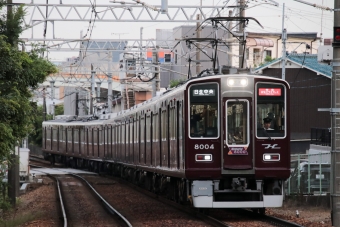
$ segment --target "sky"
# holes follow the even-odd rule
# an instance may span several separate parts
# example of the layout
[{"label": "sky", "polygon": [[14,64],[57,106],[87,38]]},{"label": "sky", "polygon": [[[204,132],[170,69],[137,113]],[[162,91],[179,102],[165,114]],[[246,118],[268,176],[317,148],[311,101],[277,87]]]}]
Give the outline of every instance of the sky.
[{"label": "sky", "polygon": [[[283,23],[288,32],[317,32],[319,37],[326,38],[332,38],[333,28],[333,12],[319,9],[309,5],[292,0],[275,0],[280,6],[274,6],[271,0],[246,0],[248,7],[245,12],[245,17],[253,17],[259,21],[265,29],[263,29],[255,23],[251,22],[245,30],[255,32],[270,32],[281,33]],[[183,25],[196,25],[192,23],[158,22],[100,22],[96,21],[90,25],[87,21],[84,22],[54,22],[54,32],[55,38],[74,39],[79,39],[81,33],[88,38],[95,39],[140,39],[140,28],[143,27],[143,39],[154,39],[156,35],[156,29],[171,29]],[[168,5],[185,5],[196,6],[201,4],[204,6],[209,6],[213,5],[222,7],[227,6],[233,6],[237,5],[236,0],[190,0],[185,1],[181,0],[168,0]],[[118,3],[111,3],[110,0],[47,0],[13,0],[13,3],[39,3],[44,4],[48,1],[51,4],[58,4],[61,2],[64,4],[88,4],[107,5],[114,6]],[[51,52],[48,57],[52,60],[63,60],[69,57],[76,56],[78,53],[64,52]],[[324,5],[330,8],[334,8],[334,0],[303,0],[312,4]],[[43,24],[33,27],[33,34],[34,38],[42,38],[44,28]],[[26,19],[40,19],[38,12],[33,12],[28,7]],[[149,5],[161,5],[161,0],[139,0]],[[53,38],[52,23],[48,23],[46,38]],[[28,38],[32,37],[32,29],[29,29],[22,33],[21,38]],[[225,17],[232,8],[224,8]],[[99,14],[105,13],[100,11],[104,8],[97,7]],[[131,0],[123,0],[127,3],[136,3]],[[193,13],[189,9],[186,13],[189,15]],[[81,14],[86,14],[79,9]],[[89,28],[93,26],[92,32]],[[86,15],[90,17],[91,13]],[[132,9],[136,12],[137,9]]]}]

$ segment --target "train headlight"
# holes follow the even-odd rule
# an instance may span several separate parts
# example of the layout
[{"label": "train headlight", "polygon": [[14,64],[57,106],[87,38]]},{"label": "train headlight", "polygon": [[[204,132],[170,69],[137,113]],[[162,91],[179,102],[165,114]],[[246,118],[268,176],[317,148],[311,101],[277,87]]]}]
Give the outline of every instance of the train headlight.
[{"label": "train headlight", "polygon": [[212,161],[212,155],[210,154],[196,154],[195,159],[195,160],[200,162],[205,161]]},{"label": "train headlight", "polygon": [[263,161],[280,161],[280,154],[266,153],[268,154],[263,154]]},{"label": "train headlight", "polygon": [[228,78],[227,81],[227,85],[230,87],[246,87],[248,84],[248,79],[246,78]]}]

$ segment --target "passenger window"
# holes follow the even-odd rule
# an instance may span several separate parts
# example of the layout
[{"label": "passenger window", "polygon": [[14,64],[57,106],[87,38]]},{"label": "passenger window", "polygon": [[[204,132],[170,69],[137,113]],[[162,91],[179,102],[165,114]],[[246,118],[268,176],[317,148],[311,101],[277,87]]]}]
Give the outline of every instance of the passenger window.
[{"label": "passenger window", "polygon": [[257,137],[285,137],[286,133],[285,132],[286,119],[285,118],[286,114],[285,95],[285,90],[284,86],[276,84],[264,83],[258,83],[257,86],[257,103],[256,107],[257,129]]},{"label": "passenger window", "polygon": [[194,85],[190,87],[190,107],[189,111],[190,115],[189,124],[189,136],[193,138],[218,137],[219,128],[218,125],[219,114],[218,107],[218,85],[214,83],[215,84]]}]

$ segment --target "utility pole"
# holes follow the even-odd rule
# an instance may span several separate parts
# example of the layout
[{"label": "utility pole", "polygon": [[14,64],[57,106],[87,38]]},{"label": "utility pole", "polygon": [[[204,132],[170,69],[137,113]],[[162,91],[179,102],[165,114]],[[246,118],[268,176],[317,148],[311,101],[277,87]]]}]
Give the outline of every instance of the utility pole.
[{"label": "utility pole", "polygon": [[[8,191],[7,189],[8,196],[10,200],[11,205],[15,207],[16,205],[16,199],[19,195],[19,147],[13,145],[14,149],[11,155],[10,156],[10,160],[8,168]],[[7,24],[13,17],[12,4],[12,0],[7,0],[8,5],[7,6]],[[17,47],[17,43],[13,43],[15,47],[16,45]]]},{"label": "utility pole", "polygon": [[76,95],[76,97],[75,106],[76,104],[75,109],[75,115],[78,116],[79,114],[79,104],[78,106],[79,98],[79,94],[77,90]]},{"label": "utility pole", "polygon": [[[242,39],[242,42],[240,42],[239,47],[239,68],[243,68],[243,63],[244,59],[243,57],[244,51],[245,39]],[[239,5],[239,17],[245,17],[245,2],[244,0],[240,0]],[[244,23],[240,22],[239,25],[239,32],[242,33],[243,33],[244,29]]]},{"label": "utility pole", "polygon": [[332,95],[331,100],[331,160],[331,210],[332,226],[340,226],[340,165],[340,132],[339,134],[340,116],[339,114],[340,110],[340,89],[339,85],[340,79],[340,32],[336,32],[340,29],[340,0],[334,0],[334,23],[333,48],[333,60],[332,64],[333,70],[332,69],[331,92]]},{"label": "utility pole", "polygon": [[53,117],[54,120],[55,117],[55,109],[54,96],[55,92],[54,87],[55,81],[50,81],[51,91],[52,106],[51,107],[51,113]]},{"label": "utility pole", "polygon": [[125,110],[126,99],[125,94],[126,90],[126,86],[127,70],[127,62],[125,56],[125,54],[123,54],[123,66],[122,70],[119,74],[120,83],[121,91],[121,111]]},{"label": "utility pole", "polygon": [[155,74],[154,72],[154,79],[152,81],[152,97],[155,97],[158,91],[160,90],[159,85],[159,75],[158,68],[159,70],[158,64],[159,66],[158,59],[158,47],[153,53],[152,62],[153,62]]},{"label": "utility pole", "polygon": [[[227,65],[231,67],[232,65],[232,45],[228,45],[228,63]],[[232,29],[232,21],[229,21],[228,27],[229,31],[233,30]],[[227,34],[227,38],[230,39],[232,38],[232,36],[231,32],[229,32]],[[233,11],[231,10],[229,10],[229,15],[227,16],[232,17]]]},{"label": "utility pole", "polygon": [[[197,46],[196,55],[196,76],[200,73],[201,69],[200,71],[201,66],[200,59],[200,45],[198,42]],[[197,27],[196,32],[196,38],[200,38],[201,36],[201,32],[200,23],[201,22],[197,22],[196,29]],[[197,20],[200,21],[201,17],[201,15],[199,14],[197,14],[196,17]]]},{"label": "utility pole", "polygon": [[284,13],[285,7],[285,3],[283,3],[282,26],[282,79],[285,80],[285,72],[286,56],[286,46],[287,32],[285,28],[284,27],[284,23],[285,11]]},{"label": "utility pole", "polygon": [[91,63],[91,89],[90,104],[90,114],[92,115],[94,113],[93,110],[93,105],[95,94],[95,73],[97,73],[93,70],[93,66]]},{"label": "utility pole", "polygon": [[97,102],[100,102],[100,97],[101,99],[100,92],[101,82],[96,82],[97,86],[97,92],[96,90],[97,94],[96,96]]},{"label": "utility pole", "polygon": [[[196,77],[201,71],[200,54],[200,45],[198,42],[197,46],[196,59]],[[200,26],[201,14],[197,14],[196,17],[197,21],[200,21],[196,23],[196,38],[200,38],[201,36],[201,30]],[[202,6],[202,0],[200,0],[200,6]]]},{"label": "utility pole", "polygon": [[108,55],[108,100],[107,98],[108,102],[108,113],[112,113],[112,98],[113,100],[112,91],[112,77],[111,68],[110,68],[112,59],[111,57],[111,53],[109,50]]},{"label": "utility pole", "polygon": [[46,108],[47,110],[46,105],[46,89],[47,88],[43,87],[43,120],[46,121],[46,113],[47,111]]},{"label": "utility pole", "polygon": [[16,145],[18,146],[13,145],[14,148],[11,155],[10,154],[11,160],[8,169],[8,196],[10,200],[11,205],[16,206],[16,197],[20,196],[19,195],[19,144]]}]

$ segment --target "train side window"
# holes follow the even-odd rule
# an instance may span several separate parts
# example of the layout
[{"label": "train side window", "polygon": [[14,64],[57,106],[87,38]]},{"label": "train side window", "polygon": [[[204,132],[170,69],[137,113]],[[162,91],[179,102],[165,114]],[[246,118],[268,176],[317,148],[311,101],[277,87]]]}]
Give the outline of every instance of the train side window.
[{"label": "train side window", "polygon": [[190,101],[189,110],[189,136],[192,138],[218,138],[220,129],[218,121],[219,117],[218,92],[218,83],[210,83],[204,84],[192,85],[189,90],[189,103]]},{"label": "train side window", "polygon": [[226,115],[227,122],[227,144],[232,145],[244,145],[249,143],[249,135],[248,131],[249,127],[249,120],[248,122],[249,116],[249,104],[248,100],[237,99],[235,100],[228,100],[226,106],[227,117]]},{"label": "train side window", "polygon": [[[257,90],[256,113],[257,137],[285,137],[286,133],[285,129],[286,121],[285,117],[286,115],[286,105],[285,88],[282,84],[268,83],[257,83]],[[265,121],[267,123],[265,126]]]}]

